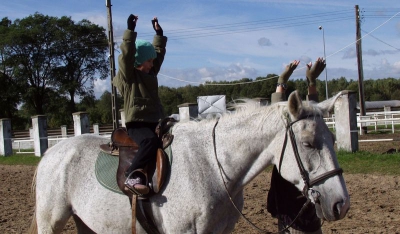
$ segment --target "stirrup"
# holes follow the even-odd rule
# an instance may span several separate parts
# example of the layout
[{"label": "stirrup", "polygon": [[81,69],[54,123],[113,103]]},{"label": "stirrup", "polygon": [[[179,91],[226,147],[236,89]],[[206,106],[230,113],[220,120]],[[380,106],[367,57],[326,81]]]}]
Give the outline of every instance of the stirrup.
[{"label": "stirrup", "polygon": [[[124,183],[125,185],[125,190],[128,190],[134,194],[141,196],[148,194],[150,190],[148,186],[147,185],[147,177],[141,168],[136,170],[132,171],[127,177]],[[141,191],[134,187],[137,184],[131,185],[127,182],[132,179],[134,173],[141,173],[144,178],[144,184],[140,183],[136,183],[144,187],[143,190],[144,191]],[[137,176],[141,179],[142,179],[141,176]]]}]

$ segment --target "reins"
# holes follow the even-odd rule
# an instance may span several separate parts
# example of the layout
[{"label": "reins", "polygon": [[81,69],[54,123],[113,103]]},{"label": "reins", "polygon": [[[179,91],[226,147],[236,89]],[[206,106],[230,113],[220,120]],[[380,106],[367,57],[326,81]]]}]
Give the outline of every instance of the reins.
[{"label": "reins", "polygon": [[[302,214],[305,210],[307,206],[312,202],[308,195],[309,189],[313,198],[315,202],[319,202],[320,193],[312,188],[312,186],[332,176],[339,175],[343,173],[343,168],[336,168],[322,174],[311,180],[310,180],[302,162],[297,147],[295,135],[292,128],[293,124],[305,118],[302,118],[291,122],[288,118],[288,123],[286,126],[285,136],[283,146],[280,157],[279,166],[279,172],[280,174],[284,153],[286,148],[288,135],[293,149],[296,161],[302,178],[304,183],[304,187],[302,192],[304,197],[307,199],[293,221],[287,226],[283,229],[277,232],[273,232],[265,231],[261,229],[251,222],[237,207],[233,201],[231,196],[228,190],[225,179],[224,179],[222,166],[218,159],[217,155],[215,133],[216,128],[219,122],[219,119],[217,119],[212,132],[214,153],[217,163],[221,177],[223,181],[225,190],[230,200],[234,207],[245,220],[252,226],[260,232],[269,234],[276,233],[280,233],[285,231],[289,229]],[[306,118],[310,118],[315,116],[307,116]]]},{"label": "reins", "polygon": [[221,177],[222,178],[225,190],[231,202],[234,207],[245,220],[256,229],[260,232],[266,233],[269,234],[273,234],[273,232],[267,232],[263,230],[258,227],[247,218],[240,210],[233,201],[231,196],[226,185],[226,182],[223,175],[223,171],[222,166],[219,161],[217,155],[216,147],[215,130],[219,122],[219,118],[218,118],[213,128],[212,135],[213,139],[214,153],[217,163]]}]

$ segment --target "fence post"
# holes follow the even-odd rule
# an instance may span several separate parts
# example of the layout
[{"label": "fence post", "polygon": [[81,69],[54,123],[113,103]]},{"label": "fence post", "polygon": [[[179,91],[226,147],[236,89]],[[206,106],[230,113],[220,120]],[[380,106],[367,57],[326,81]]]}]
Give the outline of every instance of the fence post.
[{"label": "fence post", "polygon": [[[391,111],[391,106],[384,106],[384,117],[385,119],[389,118],[393,118],[394,117],[386,112],[389,112]],[[387,128],[387,123],[385,120],[385,128]],[[393,120],[392,122],[392,129],[393,127]]]},{"label": "fence post", "polygon": [[90,133],[90,127],[88,114],[85,112],[75,112],[74,114],[73,112],[74,130],[74,135],[76,136],[87,133]]},{"label": "fence post", "polygon": [[93,126],[93,132],[95,135],[99,135],[99,124],[98,123],[94,123]]},{"label": "fence post", "polygon": [[7,118],[2,118],[4,119],[0,119],[0,156],[7,156],[12,155],[12,139],[11,124],[11,120]]},{"label": "fence post", "polygon": [[62,125],[61,128],[61,134],[62,138],[67,138],[68,133],[67,126],[68,125]]},{"label": "fence post", "polygon": [[39,156],[37,157],[43,156],[44,152],[48,149],[48,145],[47,124],[47,117],[44,115],[38,115],[32,117],[33,136],[34,142],[34,146],[35,156]]},{"label": "fence post", "polygon": [[185,122],[190,121],[191,118],[197,118],[198,116],[198,105],[193,103],[183,103],[185,104],[178,105],[179,111],[179,121],[181,122]]},{"label": "fence post", "polygon": [[29,130],[29,137],[30,139],[34,139],[34,132],[33,127],[30,127]]},{"label": "fence post", "polygon": [[258,103],[261,108],[261,106],[265,106],[269,105],[270,101],[270,99],[266,98],[254,98],[254,100]]},{"label": "fence post", "polygon": [[341,96],[337,99],[334,106],[335,118],[335,126],[336,132],[337,148],[343,150],[353,152],[358,151],[358,133],[357,124],[356,101],[356,92],[347,90],[345,90]]}]

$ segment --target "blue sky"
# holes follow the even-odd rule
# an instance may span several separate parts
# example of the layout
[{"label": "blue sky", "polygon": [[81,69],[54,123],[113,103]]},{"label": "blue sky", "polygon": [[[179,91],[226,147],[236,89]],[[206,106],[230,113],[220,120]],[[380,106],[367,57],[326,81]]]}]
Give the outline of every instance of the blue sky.
[{"label": "blue sky", "polygon": [[[325,39],[325,47],[327,62],[327,80],[336,79],[342,76],[354,80],[358,80],[356,49],[355,5],[359,5],[362,12],[362,39],[364,79],[377,79],[391,77],[400,78],[400,0],[363,1],[343,0],[328,1],[282,0],[163,0],[133,0],[127,1],[111,0],[114,40],[119,46],[122,34],[126,27],[126,20],[130,13],[140,16],[137,27],[138,38],[152,40],[154,33],[150,20],[156,15],[164,31],[164,35],[168,37],[167,56],[159,76],[159,84],[172,87],[201,84],[207,81],[230,81],[245,78],[253,79],[273,73],[280,74],[286,65],[295,59],[302,61],[290,79],[305,78],[305,64],[319,57],[324,57],[323,35]],[[0,16],[13,19],[26,17],[37,12],[51,16],[69,16],[76,21],[87,19],[108,29],[106,1],[84,0],[69,0],[65,1],[55,0],[19,0],[3,1],[0,10]],[[110,79],[103,81],[97,81],[95,89],[97,96],[110,88]],[[318,79],[325,80],[325,71]],[[119,53],[117,46],[116,61]],[[318,30],[319,25],[324,30]]]}]

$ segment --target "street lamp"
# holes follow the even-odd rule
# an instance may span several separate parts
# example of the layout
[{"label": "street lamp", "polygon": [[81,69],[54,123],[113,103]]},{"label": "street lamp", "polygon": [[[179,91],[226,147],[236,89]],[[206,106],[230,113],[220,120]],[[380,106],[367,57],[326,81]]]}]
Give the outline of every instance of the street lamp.
[{"label": "street lamp", "polygon": [[[319,26],[319,30],[322,30],[323,37],[323,41],[324,55],[325,63],[326,61],[325,45],[324,29],[322,26]],[[327,77],[327,69],[325,66],[325,78],[326,94],[326,99],[328,99],[328,92]]]}]

